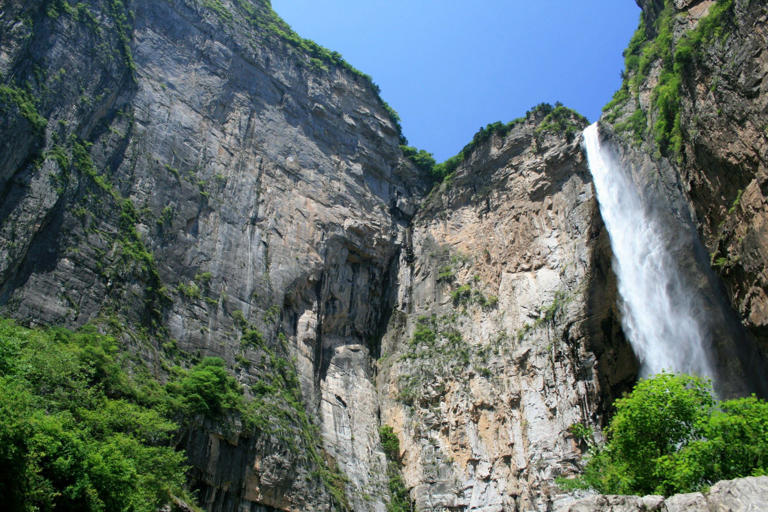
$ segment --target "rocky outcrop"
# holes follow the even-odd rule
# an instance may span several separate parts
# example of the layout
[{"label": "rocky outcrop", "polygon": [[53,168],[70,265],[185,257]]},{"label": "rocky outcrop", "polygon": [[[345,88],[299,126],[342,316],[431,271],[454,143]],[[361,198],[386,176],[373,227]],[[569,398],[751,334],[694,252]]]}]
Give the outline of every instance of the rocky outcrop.
[{"label": "rocky outcrop", "polygon": [[667,512],[710,512],[714,511],[749,512],[763,510],[768,500],[768,476],[746,478],[719,482],[712,486],[708,492],[675,495],[667,498],[660,496],[591,496],[557,508],[558,512],[648,512],[652,511]]},{"label": "rocky outcrop", "polygon": [[599,264],[604,234],[579,137],[545,131],[541,117],[531,114],[504,135],[496,135],[475,149],[450,178],[428,198],[414,220],[410,233],[411,249],[400,256],[399,295],[382,344],[379,381],[382,397],[382,422],[391,425],[400,438],[404,476],[417,510],[545,510],[556,491],[553,478],[577,470],[584,445],[576,434],[579,425],[587,432],[599,425],[602,385],[633,380],[637,367],[629,349],[611,336],[616,325],[615,296],[595,297],[594,290],[602,287],[606,277]]}]

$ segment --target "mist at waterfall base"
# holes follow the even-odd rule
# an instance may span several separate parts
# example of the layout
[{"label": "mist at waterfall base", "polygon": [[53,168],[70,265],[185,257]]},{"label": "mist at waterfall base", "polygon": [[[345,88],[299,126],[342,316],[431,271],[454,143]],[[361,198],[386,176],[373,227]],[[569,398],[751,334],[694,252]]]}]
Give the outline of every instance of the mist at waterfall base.
[{"label": "mist at waterfall base", "polygon": [[711,350],[707,345],[707,338],[697,318],[702,314],[692,299],[698,292],[678,277],[683,274],[677,261],[669,251],[663,236],[664,230],[640,196],[633,181],[616,161],[610,152],[601,146],[596,122],[584,131],[584,143],[602,217],[609,235],[614,256],[614,270],[617,276],[621,304],[623,328],[641,365],[641,376],[648,376],[663,371],[682,372],[715,379]]}]

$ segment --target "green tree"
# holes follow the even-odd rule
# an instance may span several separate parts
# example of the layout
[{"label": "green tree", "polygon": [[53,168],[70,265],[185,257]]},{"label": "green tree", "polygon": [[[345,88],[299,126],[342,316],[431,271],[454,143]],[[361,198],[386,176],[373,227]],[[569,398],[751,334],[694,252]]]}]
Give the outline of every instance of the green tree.
[{"label": "green tree", "polygon": [[[157,405],[169,403],[169,397],[161,393],[153,405],[137,398],[146,395],[121,366],[116,340],[89,327],[76,332],[59,329],[33,330],[17,326],[11,321],[0,319],[0,494],[3,510],[18,511],[77,510],[82,511],[154,511],[171,501],[171,496],[185,496],[185,455],[173,448],[172,436],[178,431],[178,425],[166,417],[163,408]],[[164,390],[158,383],[154,389]]]},{"label": "green tree", "polygon": [[607,443],[593,449],[582,476],[575,481],[561,481],[565,487],[590,487],[604,493],[637,494],[669,494],[699,490],[719,480],[763,474],[768,470],[768,403],[754,397],[718,402],[713,399],[711,383],[696,377],[663,373],[648,379],[641,379],[630,394],[616,401],[616,412],[607,429]]},{"label": "green tree", "polygon": [[237,410],[242,402],[242,393],[237,381],[228,374],[225,363],[222,359],[214,357],[207,357],[188,371],[177,369],[180,377],[166,385],[169,394],[181,400],[181,405],[185,414],[193,416],[200,415],[212,418],[219,417],[226,409]]},{"label": "green tree", "polygon": [[753,396],[745,398],[721,402],[718,408],[706,420],[701,438],[693,440],[678,450],[659,459],[657,471],[657,492],[668,494],[701,489],[717,481],[742,477],[768,474],[768,403]]}]

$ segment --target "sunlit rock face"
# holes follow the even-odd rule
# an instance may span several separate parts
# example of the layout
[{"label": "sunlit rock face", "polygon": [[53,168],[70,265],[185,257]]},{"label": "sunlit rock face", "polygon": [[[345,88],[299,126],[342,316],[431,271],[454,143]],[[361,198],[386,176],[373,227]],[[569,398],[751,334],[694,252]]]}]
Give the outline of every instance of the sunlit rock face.
[{"label": "sunlit rock face", "polygon": [[[553,478],[577,472],[586,446],[578,433],[593,431],[597,440],[613,399],[633,384],[639,365],[622,333],[610,243],[600,215],[579,134],[585,123],[574,115],[559,129],[537,111],[475,145],[455,172],[437,187],[401,153],[399,128],[370,80],[332,55],[293,36],[263,0],[89,0],[73,6],[52,0],[8,0],[0,10],[0,313],[30,324],[78,326],[91,322],[118,337],[130,358],[163,378],[174,364],[188,366],[205,356],[223,357],[248,394],[268,401],[263,424],[249,430],[235,418],[202,422],[178,440],[189,456],[191,484],[207,511],[326,510],[384,511],[392,497],[378,427],[390,424],[400,441],[402,474],[416,510],[547,510],[569,499],[560,495]],[[690,243],[701,233],[706,250],[687,247],[684,257],[713,264],[735,309],[722,331],[765,343],[765,183],[765,8],[757,2],[736,1],[732,36],[706,50],[682,88],[683,163],[656,155],[650,138],[634,147],[605,119],[605,140],[631,168],[647,198],[661,198],[673,217],[691,224]],[[675,38],[695,26],[712,2],[680,2]],[[650,111],[654,73],[639,87],[638,105]],[[273,389],[274,383],[295,372],[298,390]],[[752,357],[748,351],[721,359],[725,369]],[[648,24],[662,11],[664,1],[644,5]],[[706,275],[706,285],[719,289],[717,275]]]},{"label": "sunlit rock face", "polygon": [[618,389],[637,374],[636,362],[617,331],[614,281],[609,269],[610,255],[579,136],[569,137],[536,129],[540,120],[530,116],[504,136],[494,136],[459,167],[450,182],[433,191],[414,220],[410,233],[411,249],[401,256],[398,278],[399,294],[381,349],[379,387],[382,398],[382,421],[393,426],[400,437],[405,478],[418,509],[514,510],[547,509],[558,492],[553,478],[577,470],[583,447],[572,433],[574,424],[598,426],[603,387]]}]

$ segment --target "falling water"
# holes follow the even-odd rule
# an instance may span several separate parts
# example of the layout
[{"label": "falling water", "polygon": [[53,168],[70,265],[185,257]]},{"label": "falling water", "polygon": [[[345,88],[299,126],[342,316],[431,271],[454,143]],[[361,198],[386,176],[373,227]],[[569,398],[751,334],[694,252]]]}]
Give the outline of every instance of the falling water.
[{"label": "falling water", "polygon": [[690,373],[712,378],[714,374],[692,300],[695,292],[679,279],[679,265],[668,249],[662,236],[663,228],[644,204],[633,182],[622,167],[600,143],[596,122],[584,131],[585,147],[602,216],[610,237],[621,302],[624,330],[641,364],[641,373],[646,376],[663,370]]}]

